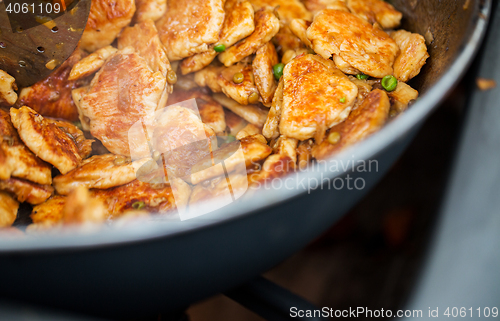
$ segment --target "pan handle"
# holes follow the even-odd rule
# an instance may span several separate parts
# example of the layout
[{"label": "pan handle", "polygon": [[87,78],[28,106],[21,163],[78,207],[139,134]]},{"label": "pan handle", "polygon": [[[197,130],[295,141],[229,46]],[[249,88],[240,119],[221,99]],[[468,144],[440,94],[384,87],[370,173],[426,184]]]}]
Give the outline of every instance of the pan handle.
[{"label": "pan handle", "polygon": [[[295,312],[302,311],[320,311],[320,309],[301,297],[289,291],[262,277],[258,278],[239,287],[224,293],[224,295],[267,320],[268,321],[288,321],[292,320],[315,321],[329,320],[327,318],[319,317],[301,317]],[[291,315],[297,315],[294,317]],[[296,308],[296,310],[291,309]]]}]

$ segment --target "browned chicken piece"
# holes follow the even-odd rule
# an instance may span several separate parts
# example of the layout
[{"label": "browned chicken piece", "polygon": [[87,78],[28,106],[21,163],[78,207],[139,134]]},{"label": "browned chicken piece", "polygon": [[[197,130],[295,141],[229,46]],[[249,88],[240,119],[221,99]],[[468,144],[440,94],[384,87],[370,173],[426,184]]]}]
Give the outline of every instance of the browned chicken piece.
[{"label": "browned chicken piece", "polygon": [[97,198],[92,198],[87,188],[83,186],[79,186],[69,194],[62,210],[62,221],[64,225],[76,224],[101,223],[106,220],[106,210],[102,200]]},{"label": "browned chicken piece", "polygon": [[246,191],[248,187],[248,181],[246,175],[234,174],[229,176],[229,185],[227,179],[220,176],[210,180],[208,180],[196,185],[193,189],[189,203],[191,209],[200,206],[201,209],[206,211],[206,202],[212,202],[211,206],[214,210],[219,208],[222,206],[232,202],[233,198],[236,199]]},{"label": "browned chicken piece", "polygon": [[73,101],[76,106],[78,111],[79,119],[82,129],[86,131],[90,131],[90,121],[84,114],[81,108],[80,103],[83,97],[87,94],[90,89],[90,86],[83,86],[85,87],[80,87],[72,90],[71,93]]},{"label": "browned chicken piece", "polygon": [[246,137],[251,136],[258,134],[261,134],[262,129],[252,124],[248,124],[236,134],[236,139],[241,140]]},{"label": "browned chicken piece", "polygon": [[418,34],[408,32],[404,30],[398,30],[400,31],[391,32],[391,36],[400,48],[400,53],[397,57],[394,63],[394,76],[401,81],[406,82],[419,74],[422,67],[424,66],[429,55],[426,46],[424,37]]},{"label": "browned chicken piece", "polygon": [[299,140],[305,140],[313,137],[317,140],[322,140],[325,130],[345,120],[350,112],[358,93],[358,88],[341,72],[335,67],[332,61],[324,59],[316,55],[305,55],[296,58],[285,66],[283,76],[284,80],[283,97],[283,104],[279,128],[280,134],[290,138],[295,138]]},{"label": "browned chicken piece", "polygon": [[382,30],[375,28],[370,24],[364,20],[350,13],[329,9],[325,9],[316,15],[314,20],[307,32],[307,36],[312,43],[314,51],[327,60],[333,55],[338,55],[343,60],[356,69],[367,75],[378,78],[382,78],[393,73],[392,66],[399,52],[399,48],[392,38]]},{"label": "browned chicken piece", "polygon": [[106,46],[96,51],[85,57],[79,61],[72,67],[68,80],[76,80],[84,78],[89,76],[93,74],[99,70],[104,64],[107,59],[118,50],[111,46]]},{"label": "browned chicken piece", "polygon": [[91,197],[101,200],[104,204],[109,218],[114,219],[121,216],[124,213],[133,209],[142,209],[151,212],[156,213],[160,212],[165,213],[176,209],[176,202],[182,205],[187,203],[190,195],[190,190],[189,186],[183,186],[187,188],[179,196],[174,197],[172,189],[169,185],[158,186],[136,180],[128,184],[113,188],[104,190],[91,190]]},{"label": "browned chicken piece", "polygon": [[30,87],[23,88],[19,94],[19,99],[15,106],[20,107],[25,105],[30,107],[44,116],[48,117],[59,118],[71,121],[77,121],[79,115],[75,104],[72,99],[71,91],[76,88],[88,83],[88,80],[84,79],[74,81],[68,79],[73,66],[86,55],[82,50],[77,49],[65,62],[45,79],[37,83]]},{"label": "browned chicken piece", "polygon": [[211,89],[215,93],[222,92],[222,89],[218,82],[218,78],[224,67],[220,67],[211,65],[195,73],[194,80],[198,86],[203,87],[207,87]]},{"label": "browned chicken piece", "polygon": [[310,11],[315,14],[320,11],[324,9],[331,9],[349,12],[347,5],[345,0],[304,0],[305,7]]},{"label": "browned chicken piece", "polygon": [[168,105],[170,105],[187,100],[192,99],[196,99],[198,110],[202,121],[211,128],[216,134],[220,134],[224,132],[226,128],[226,123],[225,118],[224,111],[223,107],[210,96],[206,93],[202,92],[200,88],[188,91],[176,91],[170,96],[168,101]]},{"label": "browned chicken piece", "polygon": [[262,9],[267,7],[276,8],[280,19],[287,23],[291,20],[296,18],[301,19],[310,20],[312,19],[312,15],[305,7],[301,1],[297,0],[250,0],[253,6],[255,11]]},{"label": "browned chicken piece", "polygon": [[216,137],[214,131],[202,122],[198,116],[191,110],[177,105],[173,105],[164,110],[158,115],[152,140],[153,148],[163,156],[163,161],[164,165],[169,172],[168,177],[172,174],[180,178],[189,177],[193,165],[216,149],[216,140],[211,140]]},{"label": "browned chicken piece", "polygon": [[242,105],[230,98],[223,94],[214,94],[213,98],[223,106],[236,114],[246,120],[246,121],[259,127],[263,127],[267,119],[268,109],[263,108],[258,105]]},{"label": "browned chicken piece", "polygon": [[257,10],[267,7],[275,8],[279,18],[281,27],[277,34],[273,37],[273,42],[278,50],[282,53],[286,52],[288,50],[292,50],[304,47],[304,44],[290,31],[289,22],[293,19],[299,19],[312,20],[312,15],[304,6],[300,1],[296,0],[289,1],[285,0],[253,0],[251,1],[256,11]]},{"label": "browned chicken piece", "polygon": [[135,23],[142,22],[148,20],[156,21],[166,14],[167,8],[167,0],[135,0],[136,7],[136,11],[133,20]]},{"label": "browned chicken piece", "polygon": [[156,23],[161,40],[167,49],[168,58],[172,61],[179,60],[208,50],[208,45],[215,43],[219,40],[219,36],[224,20],[224,0],[187,0],[181,1],[169,0],[167,13]]},{"label": "browned chicken piece", "polygon": [[[246,105],[250,104],[250,96],[257,94],[259,100],[263,100],[260,96],[256,85],[252,67],[251,65],[237,64],[222,70],[217,79],[218,84],[224,94],[233,99],[242,105]],[[236,74],[241,74],[242,78],[241,82],[237,83],[233,80]]]},{"label": "browned chicken piece", "polygon": [[294,170],[295,166],[293,162],[288,156],[279,154],[275,154],[268,157],[264,163],[261,170],[257,172],[252,173],[248,175],[248,179],[251,187],[256,188],[260,188],[267,185],[269,189],[268,183],[275,179],[277,179],[286,175]]},{"label": "browned chicken piece", "polygon": [[19,109],[11,108],[10,112],[12,123],[17,130],[21,139],[30,150],[43,160],[55,166],[61,173],[65,174],[79,165],[82,159],[76,143],[73,136],[69,135],[55,124],[42,116],[27,106],[24,106]]},{"label": "browned chicken piece", "polygon": [[40,184],[45,184],[49,185],[52,183],[51,170],[51,166],[34,155],[24,144],[21,140],[16,130],[12,124],[9,112],[0,108],[0,136],[2,139],[0,142],[0,179],[6,180],[12,177],[16,177],[28,180]]},{"label": "browned chicken piece", "polygon": [[80,42],[80,47],[88,52],[92,52],[109,45],[113,42],[123,28],[130,24],[136,10],[135,1],[133,0],[94,0],[91,4],[91,8],[86,26]]},{"label": "browned chicken piece", "polygon": [[280,29],[278,33],[273,37],[272,41],[275,45],[277,50],[283,55],[286,52],[290,50],[295,50],[304,49],[306,46],[297,36],[293,34],[288,25],[284,25],[282,24]]},{"label": "browned chicken piece", "polygon": [[225,7],[225,20],[220,34],[220,38],[217,44],[224,44],[228,48],[236,43],[252,34],[255,30],[254,15],[255,14],[252,6],[249,1],[231,0],[226,0]]},{"label": "browned chicken piece", "polygon": [[283,105],[283,92],[284,84],[283,77],[281,77],[276,91],[273,99],[271,108],[267,116],[267,118],[262,131],[263,135],[268,139],[274,139],[278,138],[280,134],[279,131],[279,123],[281,118],[281,114]]},{"label": "browned chicken piece", "polygon": [[146,158],[132,162],[124,157],[112,154],[106,154],[104,155],[95,155],[83,161],[80,166],[64,175],[60,175],[54,178],[54,186],[58,194],[67,195],[79,186],[83,186],[89,188],[105,189],[126,184],[136,179],[136,171],[149,160]]},{"label": "browned chicken piece", "polygon": [[[95,76],[90,85],[90,91],[79,101],[79,107],[84,120],[88,120],[91,134],[102,142],[105,147],[112,153],[126,156],[130,156],[129,141],[129,130],[137,122],[141,120],[146,125],[153,121],[155,111],[164,93],[166,79],[160,71],[153,72],[145,60],[136,53],[133,48],[127,47],[117,52],[107,60],[105,64]],[[147,146],[140,145],[134,152],[145,156],[150,153]]]},{"label": "browned chicken piece", "polygon": [[0,105],[5,105],[10,106],[14,105],[18,97],[16,92],[17,88],[14,77],[10,76],[9,74],[2,70],[0,70]]},{"label": "browned chicken piece", "polygon": [[242,138],[240,142],[245,156],[245,163],[248,168],[255,164],[265,159],[272,153],[272,148],[267,145],[267,141],[264,136],[258,134],[254,134],[256,135],[249,136]]},{"label": "browned chicken piece", "polygon": [[[213,153],[213,157],[209,154],[192,167],[191,182],[195,184],[217,177],[225,175],[225,172],[229,173],[243,169],[243,166],[250,167],[264,159],[272,153],[272,149],[268,146],[265,138],[261,135],[257,134],[243,138],[240,142],[236,141],[225,145]],[[216,165],[220,163],[224,163],[224,167]],[[238,152],[240,147],[242,152]]]},{"label": "browned chicken piece", "polygon": [[0,180],[0,190],[7,192],[15,196],[15,197],[20,203],[27,202],[34,205],[43,203],[45,201],[53,194],[54,190],[52,186],[48,185],[41,185],[28,181],[20,179],[15,178],[11,178],[7,180]]},{"label": "browned chicken piece", "polygon": [[275,154],[279,154],[287,156],[292,160],[293,164],[297,163],[297,154],[296,150],[298,145],[298,140],[293,138],[288,138],[284,136],[280,136],[273,147],[273,150]]},{"label": "browned chicken piece", "polygon": [[260,47],[271,40],[278,32],[280,28],[280,23],[278,18],[276,17],[271,8],[263,8],[255,12],[255,31],[248,37],[242,40],[233,46],[232,46],[218,56],[220,61],[227,67],[228,67],[255,53]]},{"label": "browned chicken piece", "polygon": [[[248,122],[241,117],[237,115],[233,112],[231,110],[225,109],[224,111],[226,124],[229,131],[228,134],[235,136],[243,129],[248,125]],[[254,126],[256,125],[251,124]]]},{"label": "browned chicken piece", "polygon": [[362,140],[381,129],[387,121],[390,107],[389,98],[384,90],[375,89],[368,95],[361,106],[350,114],[346,121],[334,127],[330,130],[329,137],[319,144],[315,145],[312,152],[313,157],[320,160],[326,159],[329,157]]},{"label": "browned chicken piece", "polygon": [[19,209],[19,203],[13,198],[8,194],[0,191],[0,228],[10,227],[14,222],[17,217],[18,207]]},{"label": "browned chicken piece", "polygon": [[43,203],[33,207],[32,212],[30,216],[33,222],[34,223],[28,227],[32,229],[36,226],[47,228],[55,226],[62,220],[63,215],[63,211],[66,201],[67,197],[58,195],[55,195]]},{"label": "browned chicken piece", "polygon": [[358,88],[358,93],[356,101],[353,107],[353,110],[357,109],[363,102],[367,96],[372,90],[372,85],[366,80],[362,80],[357,78],[353,76],[348,76],[349,80],[353,82]]},{"label": "browned chicken piece", "polygon": [[362,18],[372,24],[378,22],[383,29],[391,29],[395,28],[399,26],[402,18],[402,13],[398,11],[390,4],[382,0],[347,0],[347,5],[351,12]]},{"label": "browned chicken piece", "polygon": [[391,102],[391,116],[397,115],[403,112],[407,109],[410,102],[417,99],[419,94],[417,90],[414,89],[405,83],[403,82],[399,82],[395,90],[391,92],[387,92]]},{"label": "browned chicken piece", "polygon": [[[165,77],[167,77],[168,72],[173,72],[167,56],[166,49],[160,40],[156,27],[152,20],[147,20],[136,24],[134,27],[128,27],[123,30],[118,39],[118,49],[123,49],[129,46],[134,48],[135,52],[145,59],[148,65],[153,72],[160,72]],[[157,109],[165,107],[168,99],[168,94],[173,92],[173,85],[166,83],[165,88],[158,104]]]},{"label": "browned chicken piece", "polygon": [[274,46],[271,42],[269,42],[257,50],[256,55],[253,61],[252,66],[255,82],[263,104],[270,107],[277,85],[273,71],[273,66],[279,62],[277,53]]},{"label": "browned chicken piece", "polygon": [[254,18],[254,11],[252,5],[247,1],[230,0],[225,2],[225,20],[221,31],[217,43],[211,46],[208,51],[184,59],[180,65],[182,74],[187,74],[193,72],[198,71],[207,66],[213,61],[218,54],[213,47],[216,45],[224,45],[227,49],[237,42],[245,38],[253,33],[255,29]]},{"label": "browned chicken piece", "polygon": [[288,63],[296,57],[302,55],[311,53],[311,50],[306,48],[298,48],[300,49],[292,50],[288,50],[284,53],[282,57],[282,61],[280,61],[284,64],[286,64]]},{"label": "browned chicken piece", "polygon": [[361,73],[360,71],[355,68],[354,68],[348,63],[344,60],[338,55],[333,55],[333,60],[337,68],[343,72],[347,74],[354,75]]},{"label": "browned chicken piece", "polygon": [[297,158],[297,164],[299,169],[303,169],[307,168],[308,165],[312,159],[312,150],[314,142],[311,138],[310,140],[302,141],[298,144],[298,146],[296,150]]},{"label": "browned chicken piece", "polygon": [[92,152],[92,143],[95,141],[91,139],[86,139],[84,133],[77,127],[73,124],[66,121],[57,120],[53,119],[45,118],[48,122],[55,125],[69,137],[73,140],[77,148],[79,154],[82,159],[87,158]]},{"label": "browned chicken piece", "polygon": [[304,44],[307,48],[312,48],[312,44],[311,43],[307,37],[307,30],[311,24],[311,22],[303,19],[294,19],[290,21],[289,27],[292,33],[298,37]]}]

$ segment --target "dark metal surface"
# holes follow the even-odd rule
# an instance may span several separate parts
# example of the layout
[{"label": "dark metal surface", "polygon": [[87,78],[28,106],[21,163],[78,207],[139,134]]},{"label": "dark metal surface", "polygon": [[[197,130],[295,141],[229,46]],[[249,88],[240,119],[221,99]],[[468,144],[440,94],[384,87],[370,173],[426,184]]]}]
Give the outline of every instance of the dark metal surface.
[{"label": "dark metal surface", "polygon": [[304,311],[313,311],[319,309],[302,298],[275,284],[262,277],[259,277],[244,285],[226,292],[225,295],[244,306],[253,312],[259,315],[268,321],[287,321],[291,320],[308,321],[314,321],[329,320],[320,316],[310,317],[303,315],[294,317],[290,317],[291,307],[296,308],[295,313],[299,310]]},{"label": "dark metal surface", "polygon": [[[337,220],[375,185],[406,147],[424,119],[437,105],[458,80],[472,59],[481,39],[486,23],[484,15],[488,15],[489,1],[469,1],[470,19],[449,21],[447,29],[434,30],[434,38],[446,37],[447,33],[465,31],[457,36],[459,46],[448,48],[448,56],[457,58],[445,68],[430,76],[426,70],[419,80],[435,86],[428,86],[426,94],[408,111],[386,126],[383,130],[330,161],[344,162],[369,159],[378,161],[377,171],[352,173],[321,171],[300,173],[296,179],[331,179],[349,174],[354,178],[363,178],[367,184],[363,190],[339,190],[317,189],[308,194],[305,188],[271,190],[262,192],[211,215],[183,222],[156,222],[120,230],[112,230],[90,235],[63,235],[32,240],[28,239],[1,243],[0,248],[0,274],[11,276],[2,281],[0,296],[93,314],[129,317],[176,309],[215,293],[225,291],[262,273],[303,247]],[[434,4],[436,13],[446,3],[461,5],[464,1],[424,1],[427,5]],[[446,51],[446,47],[434,47],[432,54],[439,56],[438,51]],[[426,17],[410,16],[412,20]]]},{"label": "dark metal surface", "polygon": [[[470,85],[475,87],[475,76],[496,80],[497,88],[484,92],[476,88],[468,108],[468,114],[456,159],[444,202],[434,240],[431,245],[431,251],[421,277],[421,282],[408,308],[417,309],[439,308],[439,319],[448,319],[444,314],[449,307],[450,311],[454,307],[466,309],[466,316],[460,319],[477,320],[484,318],[484,309],[496,307],[500,310],[500,214],[500,200],[498,196],[500,188],[500,128],[499,124],[500,116],[499,102],[500,98],[500,15],[500,6],[497,5],[495,18],[490,27],[486,45],[481,51],[483,56],[476,72],[471,74]],[[478,314],[477,308],[481,309],[481,318]]]},{"label": "dark metal surface", "polygon": [[[73,1],[64,14],[57,16],[53,21],[55,27],[43,25],[32,21],[37,18],[49,17],[49,14],[22,13],[10,17],[6,11],[6,7],[10,1],[0,2],[0,68],[14,77],[19,87],[27,87],[45,78],[71,55],[75,49],[83,33],[89,13],[91,0]],[[34,4],[37,11],[39,4],[46,5],[46,1],[32,0],[21,1],[12,1],[12,3],[21,3]]]}]

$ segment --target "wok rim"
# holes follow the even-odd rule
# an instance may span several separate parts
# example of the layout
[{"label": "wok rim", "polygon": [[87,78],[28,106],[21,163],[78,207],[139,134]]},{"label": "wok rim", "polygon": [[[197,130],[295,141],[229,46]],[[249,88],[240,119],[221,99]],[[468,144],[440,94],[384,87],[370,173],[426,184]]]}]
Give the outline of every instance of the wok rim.
[{"label": "wok rim", "polygon": [[[26,254],[34,252],[49,252],[87,250],[142,243],[159,239],[166,239],[227,223],[238,220],[303,195],[308,190],[302,189],[259,190],[254,196],[260,197],[259,203],[244,199],[240,204],[246,207],[236,213],[231,212],[232,207],[223,209],[214,217],[207,215],[200,218],[182,222],[176,221],[166,221],[165,227],[161,224],[138,224],[119,229],[108,229],[90,234],[75,234],[71,233],[57,234],[43,237],[5,238],[0,239],[0,255],[13,253]],[[491,14],[492,0],[479,1],[479,14],[472,18],[478,21],[469,21],[473,26],[468,38],[464,42],[464,46],[444,73],[437,81],[412,107],[385,126],[375,134],[328,160],[330,162],[366,161],[377,155],[408,134],[434,111],[463,76],[470,65],[479,49],[487,29]],[[332,172],[322,170],[317,172],[300,172],[297,177],[301,179],[319,179],[322,174],[331,179],[340,176],[346,171]]]}]

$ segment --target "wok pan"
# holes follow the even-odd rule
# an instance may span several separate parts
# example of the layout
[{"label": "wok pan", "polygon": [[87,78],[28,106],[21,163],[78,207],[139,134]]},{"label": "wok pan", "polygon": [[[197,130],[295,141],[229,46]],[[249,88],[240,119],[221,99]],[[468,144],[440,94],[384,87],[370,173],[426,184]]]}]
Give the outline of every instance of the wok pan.
[{"label": "wok pan", "polygon": [[[427,40],[433,40],[429,47],[431,57],[418,78],[411,84],[421,92],[421,98],[405,113],[395,119],[375,135],[328,161],[328,165],[371,160],[377,166],[370,171],[353,170],[350,166],[346,170],[332,171],[330,166],[301,172],[290,181],[294,188],[280,188],[258,191],[210,214],[186,221],[171,220],[163,218],[117,229],[113,228],[89,234],[82,233],[54,235],[36,239],[5,240],[0,241],[0,297],[79,312],[110,317],[133,317],[184,308],[191,303],[240,284],[269,269],[303,247],[333,224],[375,185],[411,141],[421,124],[458,81],[473,58],[484,34],[491,8],[491,0],[452,0],[446,1],[424,0],[396,0],[392,3],[405,14],[403,28],[425,35]],[[313,183],[336,178],[346,179],[348,174],[351,179],[363,179],[363,189],[328,189],[324,184],[313,190],[308,187],[308,181]]]}]

